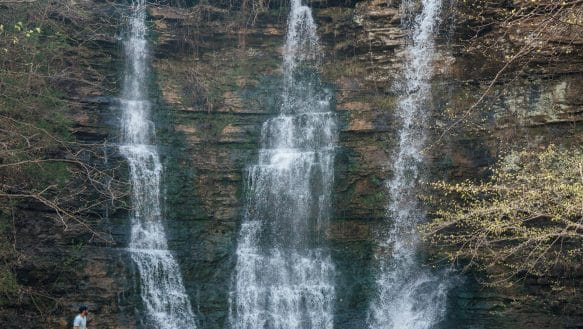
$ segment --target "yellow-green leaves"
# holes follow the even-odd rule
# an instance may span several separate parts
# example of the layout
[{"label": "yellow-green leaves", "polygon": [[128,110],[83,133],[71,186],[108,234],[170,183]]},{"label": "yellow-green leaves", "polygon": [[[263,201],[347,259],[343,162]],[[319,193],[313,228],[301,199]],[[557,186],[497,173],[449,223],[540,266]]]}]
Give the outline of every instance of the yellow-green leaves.
[{"label": "yellow-green leaves", "polygon": [[440,181],[430,184],[435,195],[425,199],[433,203],[435,220],[421,227],[428,242],[433,244],[449,258],[455,254],[455,260],[465,260],[468,265],[484,269],[508,278],[519,272],[537,275],[550,275],[558,263],[564,267],[575,266],[583,261],[581,249],[583,245],[583,152],[581,148],[561,149],[552,145],[542,149],[514,152],[504,157],[492,170],[492,175],[489,180],[479,183],[467,181],[454,183]]}]

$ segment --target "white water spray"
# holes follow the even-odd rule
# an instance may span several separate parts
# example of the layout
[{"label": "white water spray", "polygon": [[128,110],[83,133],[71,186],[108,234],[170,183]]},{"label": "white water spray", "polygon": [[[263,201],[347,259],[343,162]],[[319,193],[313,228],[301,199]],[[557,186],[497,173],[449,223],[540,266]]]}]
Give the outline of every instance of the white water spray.
[{"label": "white water spray", "polygon": [[310,8],[301,5],[301,0],[292,0],[284,56],[284,87],[280,115],[265,122],[262,129],[258,164],[250,166],[247,179],[248,195],[246,210],[239,237],[230,322],[232,329],[329,329],[333,328],[334,288],[334,267],[329,253],[322,240],[328,220],[333,173],[334,149],[337,137],[334,115],[330,110],[330,96],[321,85],[317,75],[320,53],[316,31]]},{"label": "white water spray", "polygon": [[160,202],[160,186],[162,167],[154,140],[154,123],[149,119],[150,111],[150,103],[147,98],[147,61],[148,53],[146,37],[146,9],[145,0],[137,0],[132,3],[127,37],[124,42],[127,64],[121,103],[123,111],[122,126],[122,144],[119,149],[129,163],[132,188],[131,236],[129,246],[129,252],[139,271],[141,284],[141,296],[145,307],[146,317],[158,329],[171,329],[175,328],[190,329],[196,328],[194,315],[182,281],[179,268],[168,248],[163,226]]},{"label": "white water spray", "polygon": [[[435,37],[441,9],[441,0],[422,0],[422,10],[412,22],[412,42],[407,51],[408,57],[401,87],[403,94],[400,99],[396,110],[401,126],[398,149],[394,156],[393,177],[388,184],[391,200],[387,217],[392,220],[390,229],[381,245],[381,249],[389,252],[378,256],[380,265],[377,280],[378,294],[370,309],[368,322],[371,329],[421,329],[432,328],[444,315],[446,302],[447,282],[422,266],[418,258],[418,250],[419,238],[415,227],[424,219],[425,215],[419,207],[415,193],[419,172],[419,166],[423,159],[421,153],[425,140],[424,128],[427,115],[431,90],[430,81],[433,69],[432,63],[435,50]],[[403,2],[403,9],[407,14],[412,12],[413,0]]]}]

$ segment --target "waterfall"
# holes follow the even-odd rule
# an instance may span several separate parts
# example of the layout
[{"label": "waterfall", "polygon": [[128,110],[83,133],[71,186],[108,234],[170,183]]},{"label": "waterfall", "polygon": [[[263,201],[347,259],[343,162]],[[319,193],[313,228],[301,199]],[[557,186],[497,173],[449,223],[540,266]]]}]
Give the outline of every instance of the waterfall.
[{"label": "waterfall", "polygon": [[328,221],[336,139],[336,127],[334,114],[330,110],[330,95],[320,83],[317,71],[321,55],[315,26],[310,8],[301,4],[301,0],[292,0],[288,23],[286,43],[284,49],[282,102],[279,115],[265,122],[262,127],[258,163],[247,169],[247,200],[236,252],[237,260],[231,302],[230,326],[237,329],[329,329],[333,328],[334,288],[334,268],[330,254],[322,241]]},{"label": "waterfall", "polygon": [[193,312],[183,284],[178,265],[168,249],[162,221],[162,215],[160,201],[160,182],[163,169],[154,140],[154,124],[149,118],[151,105],[147,96],[148,69],[147,65],[148,51],[146,37],[146,7],[145,0],[133,1],[127,36],[124,42],[125,53],[127,61],[121,104],[123,110],[122,123],[122,142],[119,150],[129,163],[132,192],[131,232],[129,252],[139,271],[141,295],[145,307],[146,317],[157,328],[163,329],[178,328],[196,328]]},{"label": "waterfall", "polygon": [[[430,81],[433,68],[432,64],[435,48],[435,34],[437,29],[441,7],[441,0],[422,0],[422,11],[413,19],[408,19],[412,27],[411,43],[408,47],[404,77],[399,88],[402,92],[396,111],[398,120],[401,125],[398,148],[393,158],[393,177],[387,184],[391,199],[387,216],[391,221],[391,226],[380,245],[381,250],[386,250],[379,257],[380,267],[377,278],[378,294],[370,309],[368,320],[369,328],[374,329],[396,328],[403,329],[421,329],[433,327],[443,316],[445,309],[447,282],[421,265],[418,256],[419,239],[415,227],[426,217],[419,205],[415,194],[419,173],[419,166],[423,159],[421,153],[425,139],[424,128],[428,110],[431,91]],[[414,0],[408,0],[403,2],[403,10],[407,13],[414,12]]]}]

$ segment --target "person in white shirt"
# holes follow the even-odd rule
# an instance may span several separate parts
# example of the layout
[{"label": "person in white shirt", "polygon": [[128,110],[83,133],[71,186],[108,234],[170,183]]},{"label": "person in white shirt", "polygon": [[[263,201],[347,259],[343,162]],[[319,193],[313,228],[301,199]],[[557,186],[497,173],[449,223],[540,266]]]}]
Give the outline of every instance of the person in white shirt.
[{"label": "person in white shirt", "polygon": [[87,329],[87,327],[86,322],[87,324],[88,307],[85,305],[81,305],[79,308],[79,314],[75,317],[73,325],[75,329]]}]

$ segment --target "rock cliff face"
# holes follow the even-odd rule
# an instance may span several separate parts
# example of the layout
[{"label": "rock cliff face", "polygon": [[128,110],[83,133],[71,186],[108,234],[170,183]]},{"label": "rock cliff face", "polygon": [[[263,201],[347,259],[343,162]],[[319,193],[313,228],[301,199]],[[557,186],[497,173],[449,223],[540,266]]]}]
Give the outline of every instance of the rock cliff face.
[{"label": "rock cliff face", "polygon": [[[161,154],[165,165],[165,208],[169,247],[176,255],[201,328],[223,328],[228,314],[228,302],[238,225],[245,198],[244,178],[246,167],[256,161],[261,124],[277,112],[281,85],[281,56],[288,6],[285,1],[220,1],[210,4],[179,0],[180,6],[161,1],[149,5],[152,59],[151,93]],[[338,271],[337,328],[355,328],[363,322],[374,282],[371,273],[374,232],[381,228],[387,199],[384,183],[390,175],[390,159],[397,139],[393,116],[397,95],[395,87],[402,71],[407,34],[401,23],[400,1],[392,0],[311,0],[324,51],[322,76],[335,96],[335,108],[341,127],[335,170],[333,219],[327,235]],[[583,65],[581,33],[571,44],[571,52],[543,52],[521,70],[509,70],[491,88],[483,102],[464,114],[484,93],[501,65],[498,57],[483,48],[501,38],[517,43],[527,26],[511,31],[495,17],[509,5],[505,2],[474,1],[493,26],[475,36],[472,28],[485,23],[475,21],[476,8],[454,0],[447,2],[440,33],[433,83],[430,136],[425,179],[478,179],[488,174],[486,168],[498,155],[511,148],[551,143],[574,144],[583,142],[580,123],[583,118]],[[96,225],[110,234],[115,243],[107,246],[93,241],[89,235],[73,230],[65,233],[51,222],[38,226],[36,209],[23,209],[16,230],[19,250],[30,256],[16,272],[24,285],[48,287],[45,292],[59,299],[58,308],[48,310],[48,324],[29,325],[35,311],[32,298],[0,311],[2,327],[66,327],[77,303],[88,303],[93,311],[91,328],[140,328],[140,302],[134,267],[124,251],[129,227],[125,213],[114,213]],[[105,142],[113,162],[121,161],[113,144],[117,140],[118,108],[116,101],[123,64],[118,39],[120,26],[109,26],[97,34],[81,36],[92,41],[84,53],[69,54],[72,58],[86,56],[91,68],[105,76],[99,88],[71,86],[65,96],[83,104],[71,114],[75,134],[81,141]],[[583,322],[581,310],[568,302],[539,310],[536,300],[514,307],[517,292],[482,290],[469,280],[451,293],[451,314],[443,326],[449,328],[533,328],[576,327]],[[87,21],[106,16],[122,21],[124,7],[101,1],[87,1],[70,6],[81,6],[89,12]],[[530,298],[545,296],[551,289],[550,284],[536,283],[529,286]],[[562,44],[558,37],[548,39],[549,45]]]},{"label": "rock cliff face", "polygon": [[[14,294],[3,294],[0,300],[0,328],[70,328],[79,304],[86,303],[99,317],[93,321],[93,326],[103,328],[124,328],[136,322],[133,316],[134,299],[123,297],[135,286],[129,259],[122,250],[127,232],[127,213],[108,212],[108,206],[101,206],[97,214],[88,215],[85,224],[118,244],[106,243],[89,231],[87,226],[75,221],[65,223],[54,219],[54,210],[32,199],[15,204],[9,221],[1,215],[2,237],[12,242],[2,252],[2,261],[10,264],[18,288]],[[82,160],[101,168],[121,164],[115,153],[116,147],[114,143],[117,133],[117,114],[114,110],[120,73],[117,69],[124,64],[117,38],[121,11],[110,3],[96,2],[69,3],[49,2],[41,4],[16,2],[0,3],[0,15],[5,31],[11,29],[9,23],[16,19],[21,20],[27,26],[40,26],[44,43],[57,49],[42,49],[42,55],[47,56],[59,51],[59,65],[47,69],[51,76],[40,78],[47,80],[60,100],[63,108],[50,108],[49,116],[64,112],[67,116],[59,129],[66,130],[69,138],[83,145],[92,145],[93,154]],[[3,66],[1,89],[10,81]],[[2,275],[2,291],[5,292],[6,277]],[[45,123],[44,128],[50,130],[50,123]],[[80,204],[83,200],[70,200]],[[2,97],[7,97],[3,90]]]}]

